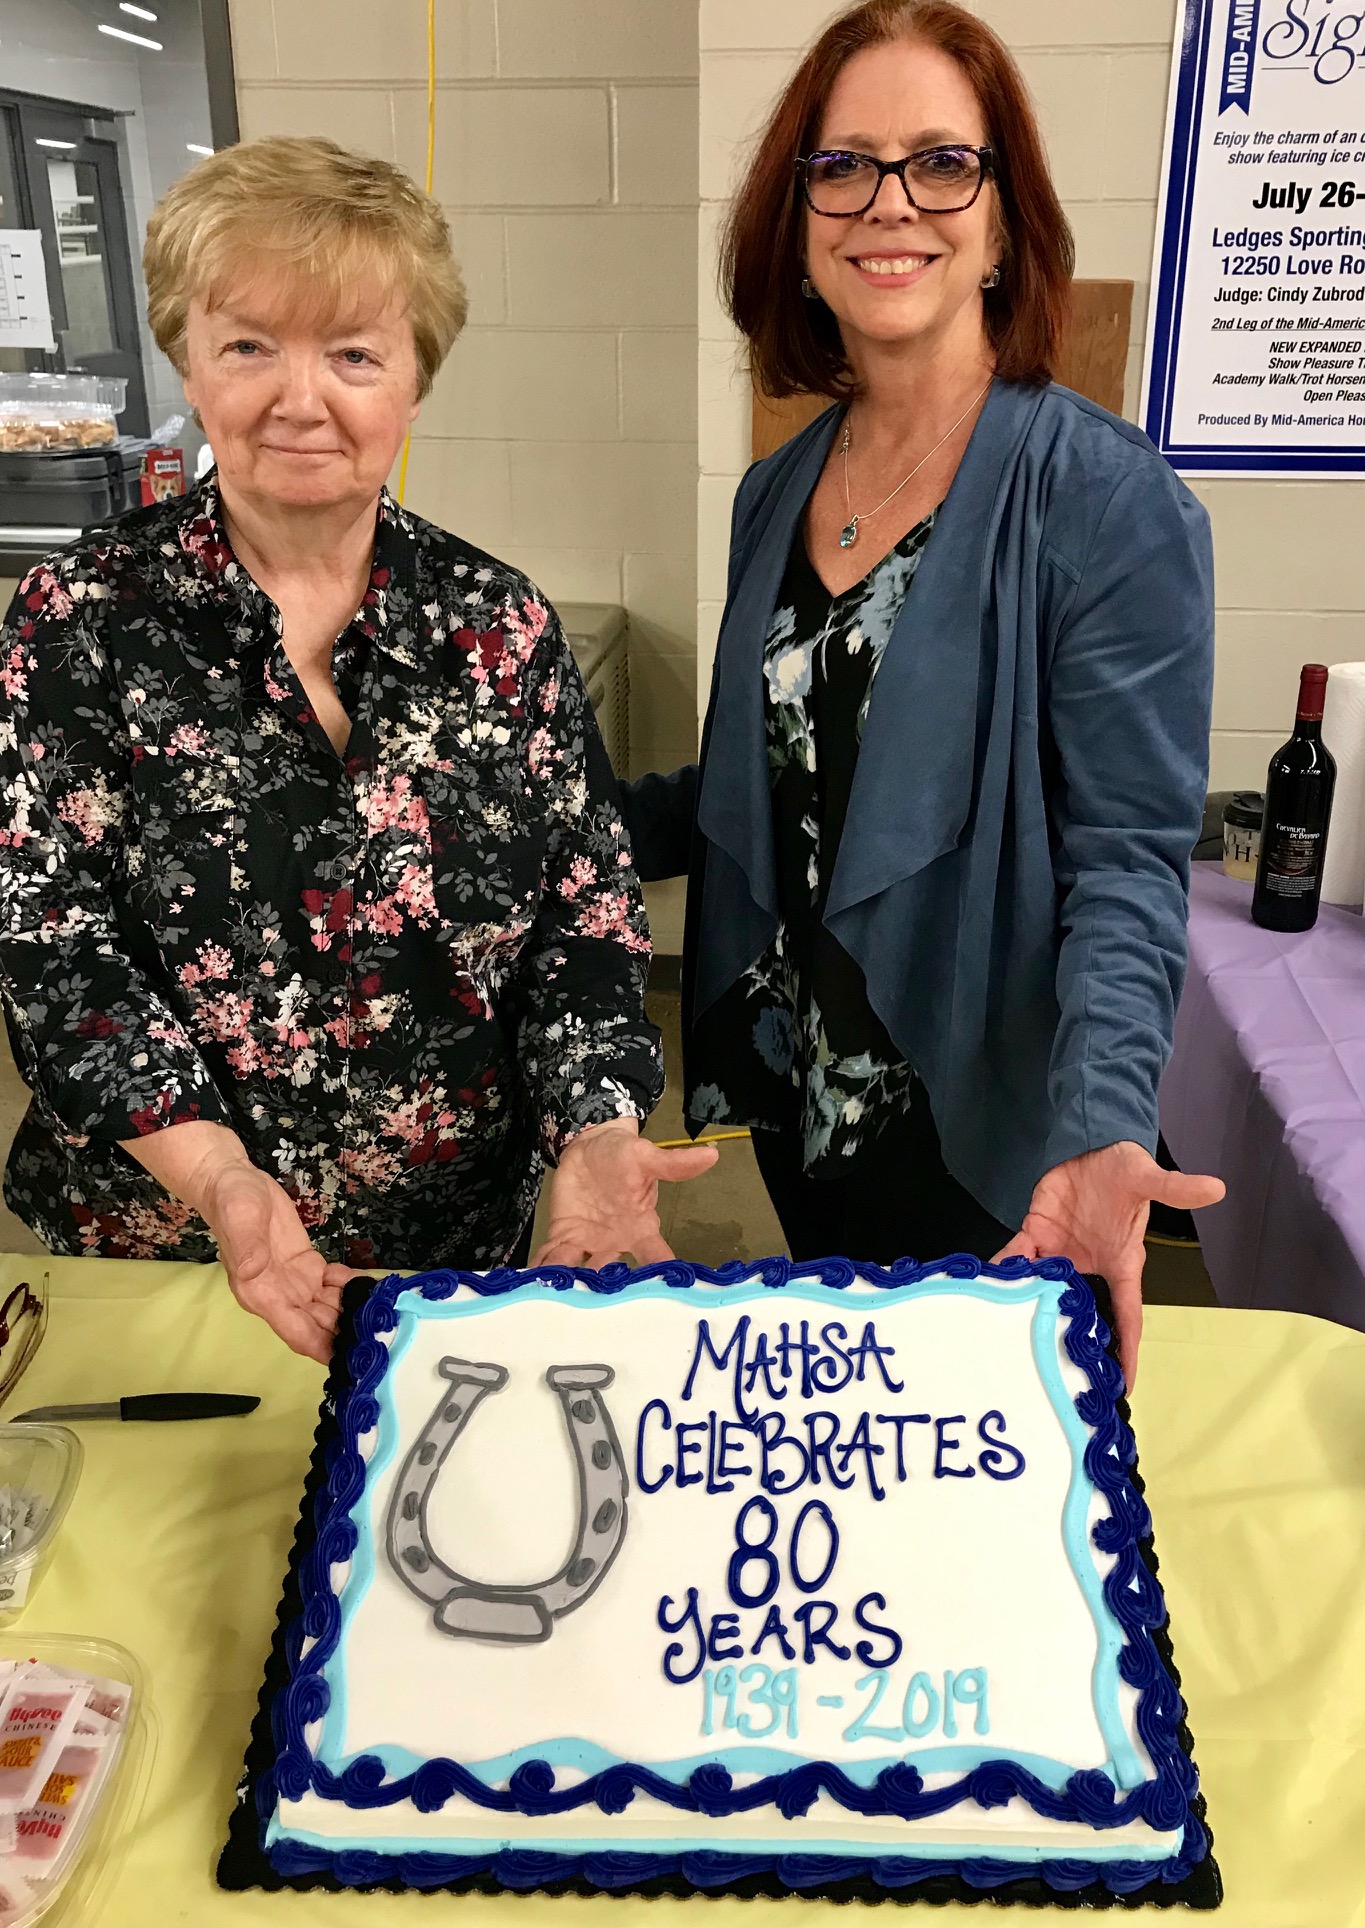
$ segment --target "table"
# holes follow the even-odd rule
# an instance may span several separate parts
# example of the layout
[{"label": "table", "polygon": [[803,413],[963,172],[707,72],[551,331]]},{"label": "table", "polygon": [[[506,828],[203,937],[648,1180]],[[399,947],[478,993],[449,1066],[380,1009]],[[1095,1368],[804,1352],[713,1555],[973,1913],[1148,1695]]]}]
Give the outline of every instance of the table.
[{"label": "table", "polygon": [[[148,1796],[108,1890],[98,1928],[189,1922],[200,1928],[424,1927],[451,1912],[425,1896],[225,1895],[211,1881],[259,1687],[314,1428],[322,1370],[289,1354],[265,1327],[237,1310],[216,1267],[52,1259],[50,1330],[13,1406],[186,1388],[257,1392],[264,1404],[252,1417],[172,1426],[87,1424],[85,1471],[50,1569],[19,1629],[97,1634],[128,1646],[148,1668],[159,1732]],[[1365,1336],[1293,1314],[1152,1307],[1134,1412],[1201,1773],[1229,1898],[1216,1921],[1224,1928],[1357,1928],[1362,1919],[1360,1842],[1365,1835]],[[474,1898],[459,1903],[460,1928],[571,1928],[610,1919],[625,1928],[654,1928],[685,1919],[722,1928],[791,1928],[795,1921],[849,1925],[857,1913],[815,1903]],[[2,1289],[33,1275],[33,1259],[0,1256]],[[980,1907],[932,1910],[932,1921],[983,1924]]]},{"label": "table", "polygon": [[1313,930],[1292,936],[1263,930],[1250,921],[1251,884],[1225,877],[1220,866],[1200,862],[1192,867],[1189,974],[1177,1019],[1174,1052],[1159,1094],[1162,1130],[1176,1161],[1185,1172],[1215,1174],[1227,1182],[1227,1199],[1196,1218],[1205,1264],[1221,1305],[1309,1312],[1365,1330],[1365,919],[1356,913],[1325,905]]}]

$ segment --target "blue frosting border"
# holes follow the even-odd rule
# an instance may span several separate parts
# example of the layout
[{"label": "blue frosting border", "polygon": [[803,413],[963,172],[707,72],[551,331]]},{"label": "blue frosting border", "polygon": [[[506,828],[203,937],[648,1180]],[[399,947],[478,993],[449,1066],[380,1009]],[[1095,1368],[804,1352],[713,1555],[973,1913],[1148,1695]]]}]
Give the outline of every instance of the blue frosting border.
[{"label": "blue frosting border", "polygon": [[889,1891],[949,1874],[982,1891],[1021,1878],[1018,1861],[903,1855],[841,1855],[570,1853],[508,1848],[492,1856],[326,1849],[266,1835],[278,1801],[311,1792],[363,1811],[410,1798],[420,1812],[434,1812],[456,1793],[487,1810],[538,1816],[594,1805],[605,1814],[622,1812],[638,1790],[675,1808],[711,1817],[774,1806],[786,1820],[803,1815],[822,1791],[853,1813],[917,1819],[937,1815],[966,1800],[990,1808],[1018,1796],[1041,1815],[1105,1830],[1141,1820],[1161,1833],[1182,1829],[1180,1849],[1166,1861],[1047,1859],[1028,1868],[1061,1894],[1100,1882],[1114,1896],[1182,1882],[1209,1856],[1196,1771],[1182,1741],[1183,1702],[1154,1637],[1167,1619],[1160,1587],[1142,1551],[1152,1531],[1148,1509],[1129,1472],[1137,1458],[1133,1433],[1120,1410],[1124,1384],[1090,1287],[1066,1260],[982,1262],[961,1254],[929,1265],[902,1260],[887,1269],[835,1259],[800,1266],[778,1259],[711,1270],[676,1261],[642,1270],[546,1268],[534,1276],[545,1288],[617,1294],[646,1279],[677,1289],[755,1281],[776,1289],[798,1278],[845,1289],[857,1279],[887,1291],[938,1276],[1011,1282],[1041,1278],[1058,1282],[1066,1354],[1089,1382],[1074,1404],[1091,1435],[1084,1469],[1110,1510],[1093,1528],[1093,1543],[1115,1560],[1102,1586],[1106,1603],[1123,1632],[1118,1674],[1137,1694],[1135,1723],[1155,1769],[1151,1779],[1121,1794],[1103,1771],[1080,1770],[1057,1790],[1009,1759],[983,1762],[946,1787],[926,1789],[915,1767],[896,1762],[863,1787],[830,1762],[805,1763],[737,1788],[722,1764],[701,1765],[680,1785],[644,1765],[620,1762],[562,1788],[547,1761],[527,1761],[498,1789],[455,1761],[436,1759],[393,1781],[376,1755],[360,1755],[339,1775],[314,1759],[304,1729],[326,1713],[329,1691],[321,1672],[341,1636],[341,1608],[329,1582],[333,1564],[351,1559],[359,1536],[350,1514],[363,1495],[367,1468],[357,1444],[379,1421],[377,1391],[390,1359],[379,1335],[395,1328],[399,1293],[415,1290],[435,1302],[464,1287],[487,1299],[506,1295],[525,1283],[526,1274],[445,1272],[383,1280],[358,1310],[324,1479],[314,1504],[314,1540],[298,1572],[303,1611],[283,1631],[288,1680],[270,1705],[275,1762],[255,1780],[261,1843],[274,1870],[285,1877],[324,1874],[349,1887],[394,1880],[429,1889],[487,1874],[514,1890],[577,1877],[601,1888],[625,1888],[672,1875],[698,1888],[720,1888],[757,1874],[775,1875],[785,1887],[811,1890],[858,1875]]}]

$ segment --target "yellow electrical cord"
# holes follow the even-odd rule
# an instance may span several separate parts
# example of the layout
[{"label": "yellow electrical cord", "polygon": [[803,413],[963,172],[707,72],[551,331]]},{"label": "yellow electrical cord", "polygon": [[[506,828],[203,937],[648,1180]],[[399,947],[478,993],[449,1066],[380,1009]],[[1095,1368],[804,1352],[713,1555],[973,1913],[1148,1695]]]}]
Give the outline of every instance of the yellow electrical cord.
[{"label": "yellow electrical cord", "polygon": [[699,1135],[696,1140],[688,1139],[665,1141],[653,1141],[659,1149],[673,1149],[688,1148],[695,1143],[701,1145],[716,1143],[732,1140],[744,1140],[752,1137],[748,1128]]},{"label": "yellow electrical cord", "polygon": [[[432,193],[434,166],[436,80],[435,24],[436,0],[428,0],[427,19],[427,143],[424,191]],[[746,1129],[701,1135],[697,1140],[662,1141],[660,1148],[686,1148],[694,1142],[702,1144],[749,1138],[751,1133]],[[410,430],[403,443],[397,496],[400,505],[404,499],[411,437]]]},{"label": "yellow electrical cord", "polygon": [[[749,1139],[752,1133],[746,1128],[699,1135],[695,1141],[690,1139],[655,1141],[659,1149],[684,1149],[695,1143],[701,1145]],[[1149,1245],[1199,1251],[1197,1242],[1147,1232],[1144,1240]]]},{"label": "yellow electrical cord", "polygon": [[[434,167],[436,80],[435,28],[436,0],[428,0],[427,17],[427,143],[424,187],[428,196],[432,192]],[[683,1149],[695,1144],[702,1145],[749,1139],[751,1134],[746,1128],[698,1135],[695,1140],[690,1139],[655,1141],[660,1149]],[[404,500],[411,438],[410,429],[403,443],[397,496],[400,505]],[[1187,1241],[1166,1238],[1148,1233],[1150,1243],[1183,1247]]]},{"label": "yellow electrical cord", "polygon": [[[436,0],[428,0],[427,21],[427,142],[425,176],[425,190],[428,195],[432,193],[434,164],[436,59],[435,54],[435,14]],[[404,502],[411,437],[410,428],[403,445],[397,494],[399,504]]]}]

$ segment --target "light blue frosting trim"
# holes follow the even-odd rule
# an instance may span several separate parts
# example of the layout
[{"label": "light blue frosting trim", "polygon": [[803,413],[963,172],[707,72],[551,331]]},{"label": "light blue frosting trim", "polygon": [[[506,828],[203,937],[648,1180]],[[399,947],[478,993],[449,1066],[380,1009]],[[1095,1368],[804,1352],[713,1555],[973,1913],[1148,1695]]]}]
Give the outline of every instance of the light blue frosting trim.
[{"label": "light blue frosting trim", "polygon": [[[349,1572],[338,1598],[342,1627],[334,1653],[322,1673],[331,1693],[314,1757],[325,1762],[337,1757],[345,1729],[346,1653],[356,1611],[372,1583],[375,1564],[374,1537],[357,1523],[358,1537]],[[401,1318],[389,1344],[389,1363],[377,1395],[380,1416],[375,1452],[367,1467],[365,1494],[368,1503],[374,1481],[383,1473],[397,1452],[400,1428],[390,1395],[392,1375],[418,1331],[420,1321],[410,1309]]]},{"label": "light blue frosting trim", "polygon": [[[994,1304],[1037,1303],[1030,1339],[1040,1379],[1068,1441],[1072,1456],[1072,1477],[1063,1511],[1062,1536],[1069,1563],[1095,1622],[1098,1645],[1091,1686],[1097,1721],[1110,1757],[1102,1769],[1123,1789],[1150,1778],[1123,1726],[1118,1704],[1117,1656],[1123,1644],[1123,1632],[1106,1603],[1088,1540],[1089,1480],[1083,1465],[1088,1434],[1062,1377],[1056,1340],[1058,1305],[1065,1283],[1039,1278],[1014,1283],[944,1277],[921,1281],[866,1297],[869,1309],[931,1296],[969,1296]],[[534,1280],[492,1300],[479,1298],[432,1303],[418,1290],[403,1291],[394,1302],[399,1321],[389,1347],[389,1364],[376,1395],[380,1413],[376,1448],[367,1472],[366,1496],[398,1451],[399,1428],[390,1393],[393,1373],[422,1323],[465,1318],[545,1299],[548,1288]],[[357,1756],[344,1756],[346,1652],[354,1616],[374,1577],[375,1553],[372,1535],[362,1530],[339,1599],[343,1630],[323,1673],[331,1694],[314,1758],[339,1776]],[[1011,1759],[1059,1791],[1076,1770],[1075,1765],[997,1747],[940,1747],[841,1763],[842,1770],[857,1784],[870,1787],[884,1767],[910,1760],[920,1772],[965,1771],[989,1759]],[[488,1782],[502,1781],[527,1760],[542,1760],[591,1772],[616,1764],[622,1758],[587,1740],[567,1737],[534,1743],[504,1755],[462,1765]],[[787,1750],[739,1746],[648,1766],[683,1783],[696,1766],[717,1760],[732,1772],[778,1772],[809,1763],[814,1757]],[[686,1288],[686,1302],[730,1306],[779,1295],[757,1280],[724,1287],[696,1281]],[[799,1298],[847,1310],[863,1298],[813,1280],[791,1280],[780,1290],[782,1299]],[[380,1759],[393,1778],[414,1771],[428,1758],[391,1744],[374,1744],[362,1751]],[[623,1303],[623,1296],[553,1291],[553,1303],[588,1313]],[[682,1299],[683,1289],[652,1280],[629,1287],[628,1300]]]},{"label": "light blue frosting trim", "polygon": [[[666,1840],[638,1841],[617,1836],[597,1840],[578,1837],[531,1839],[443,1837],[439,1838],[359,1836],[340,1839],[278,1824],[278,1809],[267,1827],[266,1848],[283,1839],[334,1854],[352,1850],[391,1855],[443,1852],[492,1855],[513,1844],[519,1851],[586,1854],[634,1853],[673,1856],[695,1852],[737,1854],[865,1856],[876,1853],[895,1852],[927,1857],[986,1858],[1032,1865],[1061,1858],[1102,1863],[1114,1859],[1119,1850],[1101,1845],[1054,1845],[1045,1848],[1006,1843],[945,1843],[921,1836],[902,1843],[860,1843],[851,1839],[837,1842],[753,1840],[678,1835]],[[1169,1844],[1126,1844],[1121,1851],[1124,1860],[1164,1862],[1175,1852]]]},{"label": "light blue frosting trim", "polygon": [[1103,1584],[1089,1547],[1089,1506],[1094,1487],[1085,1471],[1084,1458],[1089,1433],[1061,1381],[1056,1331],[1058,1315],[1057,1295],[1040,1297],[1031,1332],[1035,1361],[1066,1433],[1072,1450],[1072,1476],[1063,1511],[1063,1538],[1070,1563],[1095,1623],[1098,1647],[1092,1674],[1092,1695],[1100,1730],[1110,1750],[1110,1772],[1125,1791],[1151,1778],[1127,1732],[1120,1713],[1118,1658],[1124,1643],[1123,1631],[1103,1597]]}]

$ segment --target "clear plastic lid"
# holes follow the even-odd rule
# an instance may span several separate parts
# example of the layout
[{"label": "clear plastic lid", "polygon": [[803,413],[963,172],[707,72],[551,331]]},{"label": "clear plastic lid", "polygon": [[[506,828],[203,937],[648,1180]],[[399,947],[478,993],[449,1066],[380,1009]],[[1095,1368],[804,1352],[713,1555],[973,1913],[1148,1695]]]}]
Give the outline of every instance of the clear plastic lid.
[{"label": "clear plastic lid", "polygon": [[0,452],[24,453],[106,446],[117,440],[115,418],[125,406],[127,386],[126,378],[33,373],[0,375]]},{"label": "clear plastic lid", "polygon": [[126,378],[75,374],[38,373],[0,374],[0,411],[45,414],[49,412],[96,412],[116,415],[124,409],[128,385]]},{"label": "clear plastic lid", "polygon": [[[8,1804],[10,1813],[0,1812],[0,1928],[28,1928],[35,1922],[93,1928],[115,1882],[145,1797],[154,1748],[154,1727],[142,1667],[125,1648],[100,1639],[54,1634],[0,1634],[0,1804]],[[33,1778],[44,1782],[32,1805],[15,1809],[15,1800],[29,1798],[5,1782],[7,1760],[26,1760],[25,1746],[5,1745],[42,1727],[42,1716],[63,1722],[44,1742],[53,1759],[35,1758]]]},{"label": "clear plastic lid", "polygon": [[24,1611],[50,1561],[63,1519],[79,1480],[83,1459],[83,1444],[74,1432],[63,1426],[25,1423],[0,1425],[0,1629],[9,1625]]}]

